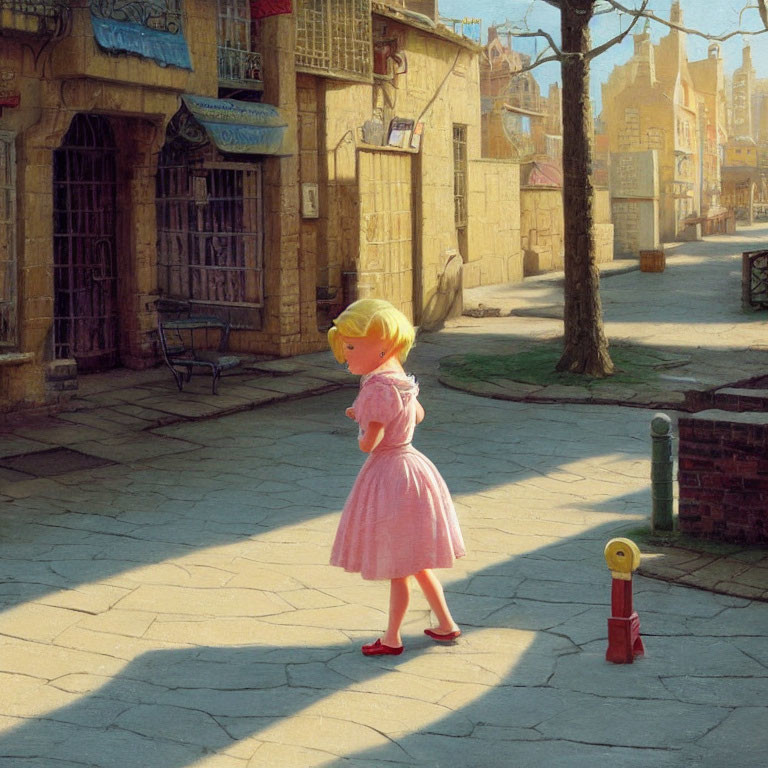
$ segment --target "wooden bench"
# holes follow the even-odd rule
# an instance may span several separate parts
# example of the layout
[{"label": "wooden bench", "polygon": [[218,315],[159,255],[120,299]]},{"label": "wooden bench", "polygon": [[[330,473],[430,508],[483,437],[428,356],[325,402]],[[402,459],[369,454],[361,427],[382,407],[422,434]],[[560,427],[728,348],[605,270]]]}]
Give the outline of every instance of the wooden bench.
[{"label": "wooden bench", "polygon": [[[160,320],[158,329],[163,358],[173,374],[180,393],[183,389],[183,382],[191,380],[192,374],[195,368],[209,369],[212,376],[212,394],[217,394],[216,388],[222,372],[238,366],[241,361],[239,357],[226,353],[229,337],[230,327],[227,322],[216,317],[198,316],[191,316],[180,319]],[[208,349],[209,332],[218,333],[218,342],[215,349]],[[199,340],[202,335],[202,346]]]}]

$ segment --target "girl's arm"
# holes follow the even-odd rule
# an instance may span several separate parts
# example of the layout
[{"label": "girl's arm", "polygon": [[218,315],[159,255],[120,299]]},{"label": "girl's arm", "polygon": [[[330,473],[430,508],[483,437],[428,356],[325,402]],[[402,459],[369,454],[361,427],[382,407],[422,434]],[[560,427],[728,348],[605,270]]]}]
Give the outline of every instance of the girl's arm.
[{"label": "girl's arm", "polygon": [[359,446],[360,450],[366,453],[370,453],[380,442],[384,435],[384,424],[377,422],[370,422],[365,430],[359,437]]},{"label": "girl's arm", "polygon": [[423,407],[418,400],[415,401],[416,409],[415,420],[417,424],[421,423],[425,416],[425,412]]}]

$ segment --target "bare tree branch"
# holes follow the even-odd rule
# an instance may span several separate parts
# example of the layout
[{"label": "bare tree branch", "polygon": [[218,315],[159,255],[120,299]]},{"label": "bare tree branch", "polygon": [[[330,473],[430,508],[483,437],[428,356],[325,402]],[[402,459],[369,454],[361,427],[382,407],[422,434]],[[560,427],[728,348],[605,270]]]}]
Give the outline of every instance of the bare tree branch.
[{"label": "bare tree branch", "polygon": [[[554,52],[556,56],[561,56],[563,53],[550,35],[541,29],[539,29],[535,32],[519,32],[514,34],[514,37],[544,37],[548,42],[549,46]],[[645,0],[646,3],[649,0]]]},{"label": "bare tree branch", "polygon": [[543,64],[551,62],[561,62],[564,57],[568,55],[580,55],[578,54],[562,54],[549,56],[544,58],[538,59],[533,63],[518,70],[511,74],[515,76],[519,75],[537,68]]},{"label": "bare tree branch", "polygon": [[[744,30],[738,29],[729,33],[721,35],[715,35],[704,33],[696,29],[687,27],[664,19],[656,15],[651,11],[629,8],[614,0],[605,0],[615,9],[631,16],[640,16],[654,21],[672,29],[680,31],[706,39],[721,42],[737,35],[759,35],[768,31],[768,25],[765,29],[759,30]],[[764,7],[766,0],[758,0]]]},{"label": "bare tree branch", "polygon": [[643,0],[642,4],[626,30],[603,44],[593,49],[585,54],[585,59],[590,60],[596,57],[613,46],[623,41],[641,17],[641,14],[644,12],[649,0]]},{"label": "bare tree branch", "polygon": [[[532,63],[516,71],[516,75],[530,71],[545,63],[554,62],[562,62],[563,58],[570,56],[583,56],[590,61],[626,38],[629,33],[642,17],[659,23],[666,27],[710,40],[721,42],[738,35],[758,35],[768,32],[768,0],[756,0],[757,5],[746,5],[743,10],[750,8],[757,9],[766,28],[759,30],[744,30],[740,29],[720,35],[709,34],[656,16],[647,6],[650,0],[643,0],[640,8],[629,8],[617,0],[604,0],[610,7],[593,14],[598,15],[618,11],[633,18],[625,31],[597,47],[584,54],[563,52],[555,42],[551,35],[541,29],[534,32],[518,32],[512,33],[514,37],[541,37],[547,40],[549,48],[544,50]],[[563,4],[569,0],[542,0],[546,3],[562,11]],[[552,56],[544,56],[550,48],[553,52]]]}]

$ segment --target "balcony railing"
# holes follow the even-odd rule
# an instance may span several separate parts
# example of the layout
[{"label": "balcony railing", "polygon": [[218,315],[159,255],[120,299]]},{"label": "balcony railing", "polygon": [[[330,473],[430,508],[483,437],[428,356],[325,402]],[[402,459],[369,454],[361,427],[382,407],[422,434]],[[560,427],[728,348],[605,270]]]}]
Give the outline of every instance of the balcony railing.
[{"label": "balcony railing", "polygon": [[218,50],[218,77],[220,86],[231,88],[235,88],[251,90],[262,90],[263,86],[262,79],[262,57],[260,53],[243,50],[219,45]]},{"label": "balcony railing", "polygon": [[62,31],[69,17],[70,5],[69,0],[0,0],[0,30],[24,33],[36,35],[54,35]]}]

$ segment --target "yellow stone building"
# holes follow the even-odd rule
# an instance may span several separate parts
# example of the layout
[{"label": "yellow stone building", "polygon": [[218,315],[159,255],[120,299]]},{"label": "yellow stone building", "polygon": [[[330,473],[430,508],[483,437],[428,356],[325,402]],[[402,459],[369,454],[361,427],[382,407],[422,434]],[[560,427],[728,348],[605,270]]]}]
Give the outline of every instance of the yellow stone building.
[{"label": "yellow stone building", "polygon": [[[710,46],[708,59],[689,63],[686,51],[686,33],[673,28],[654,46],[647,28],[634,37],[634,54],[628,62],[615,68],[602,88],[602,120],[612,153],[655,151],[658,159],[660,236],[662,241],[670,241],[685,236],[688,218],[720,214],[720,165],[721,149],[727,139],[724,81],[719,45]],[[669,20],[682,26],[684,17],[678,1],[673,0]]]},{"label": "yellow stone building", "polygon": [[[511,158],[520,163],[520,238],[523,255],[523,274],[530,275],[552,270],[561,270],[564,265],[564,218],[562,188],[562,127],[560,86],[551,84],[546,98],[541,96],[540,87],[531,71],[520,73],[521,68],[530,65],[530,56],[513,50],[514,29],[507,23],[488,30],[488,41],[480,59],[480,88],[482,99],[482,153],[488,158]],[[597,189],[595,195],[596,239],[596,262],[601,263],[613,260],[613,228],[610,215],[610,202],[607,189]]]},{"label": "yellow stone building", "polygon": [[737,218],[752,224],[754,220],[756,201],[766,198],[766,179],[768,171],[764,164],[766,142],[765,127],[765,105],[757,86],[751,53],[751,46],[745,45],[742,52],[742,65],[735,71],[732,79],[730,137],[725,148],[723,167],[723,198],[726,205],[733,209]]},{"label": "yellow stone building", "polygon": [[0,411],[57,403],[76,387],[78,374],[120,366],[142,369],[158,362],[157,313],[170,309],[222,317],[232,324],[232,350],[286,356],[325,347],[324,328],[335,311],[355,296],[378,295],[392,300],[420,324],[435,323],[454,300],[462,278],[465,287],[521,278],[518,165],[480,159],[479,46],[437,25],[435,3],[350,1],[341,14],[331,0],[163,0],[114,4],[103,0],[0,0]]},{"label": "yellow stone building", "polygon": [[302,249],[316,254],[318,287],[325,295],[387,296],[420,325],[433,323],[438,306],[449,300],[445,293],[455,290],[457,266],[461,265],[464,287],[519,279],[523,275],[519,238],[519,167],[513,162],[481,160],[480,133],[479,46],[435,23],[436,6],[419,2],[420,13],[406,4],[373,2],[372,7],[373,77],[353,85],[303,65],[298,79],[301,171],[301,185],[320,184],[320,208],[317,220],[301,220]]}]

